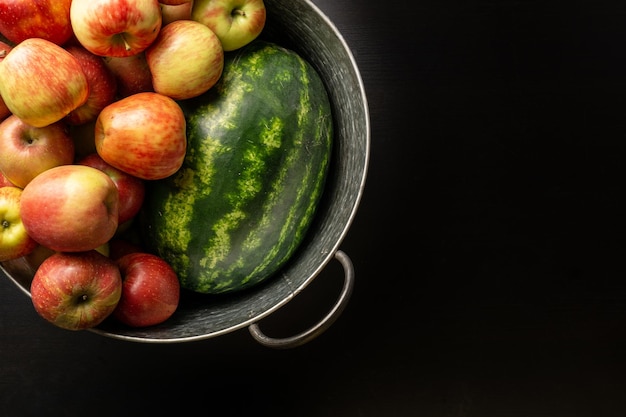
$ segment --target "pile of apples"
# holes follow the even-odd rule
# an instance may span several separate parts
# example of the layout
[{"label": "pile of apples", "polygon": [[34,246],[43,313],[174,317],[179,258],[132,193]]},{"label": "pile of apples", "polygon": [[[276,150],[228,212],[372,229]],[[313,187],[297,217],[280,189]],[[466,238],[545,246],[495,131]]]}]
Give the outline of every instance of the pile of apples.
[{"label": "pile of apples", "polygon": [[146,182],[169,177],[181,167],[186,153],[186,122],[178,102],[200,95],[213,87],[222,75],[225,52],[235,50],[254,40],[262,32],[267,14],[262,0],[0,0],[0,225],[0,263],[24,257],[35,270],[30,289],[33,305],[43,318],[63,329],[80,330],[97,326],[110,316],[129,326],[142,327],[163,323],[176,311],[180,297],[179,279],[169,264],[123,237],[143,204]]}]

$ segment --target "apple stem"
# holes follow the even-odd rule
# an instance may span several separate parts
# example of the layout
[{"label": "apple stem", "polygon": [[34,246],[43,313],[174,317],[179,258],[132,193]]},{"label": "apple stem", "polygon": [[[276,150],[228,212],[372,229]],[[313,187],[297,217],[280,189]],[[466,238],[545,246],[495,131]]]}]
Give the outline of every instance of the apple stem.
[{"label": "apple stem", "polygon": [[238,15],[245,16],[246,14],[246,12],[244,10],[236,8],[237,9],[233,9],[232,14],[233,15]]},{"label": "apple stem", "polygon": [[130,51],[132,49],[130,45],[128,43],[123,35],[120,35],[123,41],[125,48],[126,51]]}]

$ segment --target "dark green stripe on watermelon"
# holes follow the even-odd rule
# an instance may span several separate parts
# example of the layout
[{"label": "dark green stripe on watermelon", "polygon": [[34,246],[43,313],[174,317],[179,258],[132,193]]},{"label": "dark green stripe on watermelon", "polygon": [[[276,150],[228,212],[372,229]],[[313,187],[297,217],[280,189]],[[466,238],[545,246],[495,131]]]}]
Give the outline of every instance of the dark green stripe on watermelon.
[{"label": "dark green stripe on watermelon", "polygon": [[323,190],[331,153],[333,129],[330,103],[324,86],[317,72],[295,52],[265,41],[256,40],[247,46],[226,55],[222,78],[210,91],[199,97],[180,102],[187,119],[188,150],[184,163],[179,172],[164,180],[154,181],[149,184],[140,224],[145,243],[174,267],[184,288],[202,293],[224,293],[248,288],[272,276],[295,252],[310,225]]}]

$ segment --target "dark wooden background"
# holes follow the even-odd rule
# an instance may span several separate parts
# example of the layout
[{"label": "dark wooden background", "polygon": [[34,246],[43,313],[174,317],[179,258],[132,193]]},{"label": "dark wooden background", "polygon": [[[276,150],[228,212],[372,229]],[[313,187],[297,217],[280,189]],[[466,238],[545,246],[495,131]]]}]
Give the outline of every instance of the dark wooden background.
[{"label": "dark wooden background", "polygon": [[[356,288],[346,311],[326,333],[306,345],[292,350],[274,350],[258,345],[245,330],[205,341],[172,345],[148,345],[111,340],[88,332],[73,333],[54,328],[39,318],[26,298],[6,279],[0,280],[0,415],[8,417],[37,416],[177,415],[192,405],[204,415],[231,416],[608,417],[626,415],[626,247],[624,211],[626,136],[626,4],[622,1],[540,0],[420,0],[408,1],[313,0],[339,28],[356,57],[367,91],[372,121],[372,152],[366,189],[356,218],[342,246],[355,264]],[[303,330],[326,312],[339,291],[343,276],[339,268],[331,265],[303,294],[261,323],[268,334],[287,336]]]}]

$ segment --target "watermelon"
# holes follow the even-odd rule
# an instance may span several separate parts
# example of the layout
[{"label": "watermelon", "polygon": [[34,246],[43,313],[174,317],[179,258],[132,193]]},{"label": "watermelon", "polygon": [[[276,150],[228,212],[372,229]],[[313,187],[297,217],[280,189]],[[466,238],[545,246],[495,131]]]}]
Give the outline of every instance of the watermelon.
[{"label": "watermelon", "polygon": [[179,277],[182,288],[200,293],[214,294],[238,291],[258,284],[272,276],[290,259],[302,241],[311,223],[323,191],[332,152],[333,124],[330,101],[322,80],[313,67],[297,53],[271,42],[258,39],[244,47],[226,54],[222,77],[213,88],[201,96],[179,102],[186,116],[188,146],[185,160],[180,170],[170,177],[147,184],[146,197],[140,217],[140,231],[145,245],[172,265]]}]

